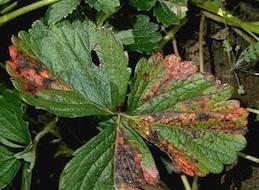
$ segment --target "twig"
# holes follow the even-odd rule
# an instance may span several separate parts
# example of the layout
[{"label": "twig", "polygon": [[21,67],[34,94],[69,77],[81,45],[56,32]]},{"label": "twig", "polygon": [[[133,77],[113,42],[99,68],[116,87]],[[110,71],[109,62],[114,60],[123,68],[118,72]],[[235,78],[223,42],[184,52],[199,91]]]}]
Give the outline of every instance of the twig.
[{"label": "twig", "polygon": [[23,7],[19,9],[9,13],[0,17],[0,26],[19,16],[29,12],[31,11],[42,7],[56,2],[61,0],[40,0],[42,1],[38,1],[29,5]]},{"label": "twig", "polygon": [[259,37],[257,36],[253,33],[249,31],[245,31],[248,33],[257,41],[259,41]]},{"label": "twig", "polygon": [[202,14],[201,16],[199,30],[199,58],[200,68],[200,72],[203,73],[204,71],[204,62],[203,49],[204,39],[203,41],[204,31],[205,17],[206,16]]},{"label": "twig", "polygon": [[252,75],[259,76],[259,73],[255,72],[252,72],[244,70],[239,70],[239,72],[247,73],[248,74]]},{"label": "twig", "polygon": [[198,190],[198,176],[194,176],[193,178],[192,189],[193,190]]},{"label": "twig", "polygon": [[175,26],[166,34],[160,42],[159,46],[156,51],[159,52],[161,52],[166,44],[171,40],[173,39],[175,35],[182,26],[187,23],[187,18],[185,18],[185,20],[184,18],[180,24]]},{"label": "twig", "polygon": [[176,56],[180,56],[179,53],[177,46],[177,42],[175,38],[174,38],[172,42],[173,45],[174,53]]},{"label": "twig", "polygon": [[259,110],[251,108],[246,108],[248,112],[254,113],[258,115],[259,115]]},{"label": "twig", "polygon": [[241,30],[237,28],[232,27],[231,29],[234,31],[245,40],[249,43],[252,44],[256,42],[256,41],[244,32]]},{"label": "twig", "polygon": [[181,179],[184,185],[185,189],[186,190],[192,190],[187,178],[186,175],[181,175]]},{"label": "twig", "polygon": [[239,156],[251,161],[255,162],[255,163],[259,164],[259,158],[254,157],[243,153],[241,152],[238,153]]}]

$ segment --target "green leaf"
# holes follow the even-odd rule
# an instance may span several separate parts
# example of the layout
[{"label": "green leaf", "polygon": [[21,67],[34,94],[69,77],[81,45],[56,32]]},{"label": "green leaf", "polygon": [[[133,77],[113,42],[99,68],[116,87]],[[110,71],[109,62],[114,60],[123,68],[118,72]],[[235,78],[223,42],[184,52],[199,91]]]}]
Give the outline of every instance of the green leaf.
[{"label": "green leaf", "polygon": [[[58,115],[68,117],[72,117],[90,115],[109,114],[123,103],[126,95],[127,87],[131,71],[128,67],[128,57],[123,51],[123,46],[114,36],[110,31],[100,28],[96,28],[94,24],[88,21],[82,22],[77,21],[72,23],[66,22],[61,22],[49,28],[43,25],[40,21],[35,21],[29,34],[21,36],[26,37],[19,40],[13,40],[21,47],[28,47],[28,43],[30,48],[37,60],[31,58],[27,55],[11,47],[10,52],[12,60],[8,62],[7,66],[8,72],[16,79],[14,83],[17,89],[23,92],[23,96],[24,100],[33,105],[47,110]],[[16,67],[19,67],[26,62],[30,69],[23,69],[21,73],[17,73]],[[98,66],[93,63],[92,56],[93,51],[97,54],[100,63]],[[43,70],[41,72],[33,71],[36,74],[29,74],[29,70],[35,70],[35,68]],[[19,61],[18,57],[22,57],[24,61]],[[41,73],[47,73],[47,77],[44,75]],[[28,90],[33,92],[28,94]],[[30,36],[28,41],[28,35]]]},{"label": "green leaf", "polygon": [[120,1],[118,0],[111,0],[113,1],[107,0],[86,0],[84,1],[90,5],[90,6],[94,8],[98,11],[101,11],[107,13],[111,13],[115,12],[116,8],[120,6]]},{"label": "green leaf", "polygon": [[80,3],[80,0],[61,0],[56,3],[51,5],[48,9],[46,13],[46,18],[48,25],[50,25],[54,24],[58,22],[69,15],[70,14],[71,14],[73,10],[75,10]]},{"label": "green leaf", "polygon": [[141,59],[136,67],[135,76],[128,102],[129,112],[132,116],[127,116],[131,121],[131,126],[147,140],[153,143],[168,154],[171,158],[174,169],[192,176],[204,176],[210,172],[215,173],[220,173],[223,169],[223,164],[230,164],[236,161],[238,152],[242,150],[246,145],[246,141],[243,135],[246,133],[247,118],[248,114],[246,110],[240,107],[240,103],[235,100],[228,100],[231,96],[232,88],[225,84],[223,85],[215,81],[213,75],[197,73],[197,67],[189,61],[181,61],[179,57],[172,55],[167,56],[164,58],[160,53],[152,56],[149,60]]},{"label": "green leaf", "polygon": [[14,153],[11,152],[6,148],[0,145],[0,189],[2,189],[6,187],[12,180],[15,176],[18,171],[21,164],[21,162],[14,157]]},{"label": "green leaf", "polygon": [[181,20],[186,16],[187,9],[188,11],[187,5],[187,1],[183,0],[179,1],[169,0],[163,0],[155,6],[154,10],[154,14],[159,22],[166,26],[175,25],[176,25],[180,24]]},{"label": "green leaf", "polygon": [[131,129],[123,127],[123,124],[119,121],[118,126],[115,126],[114,123],[107,126],[105,128],[102,132],[89,142],[75,152],[75,156],[66,166],[61,177],[59,189],[62,190],[70,190],[87,189],[91,190],[106,189],[112,190],[113,189],[122,189],[125,187],[136,189],[142,188],[145,189],[160,189],[159,184],[158,172],[157,171],[152,157],[146,145],[140,136]]},{"label": "green leaf", "polygon": [[7,90],[6,89],[0,97],[0,103],[1,107],[0,112],[0,141],[1,143],[11,147],[18,147],[27,145],[30,141],[30,135],[28,129],[28,124],[23,119],[23,113],[22,104],[20,100],[16,95],[16,94],[11,91]]},{"label": "green leaf", "polygon": [[122,42],[126,47],[129,50],[134,51],[138,51],[146,53],[150,53],[158,47],[158,43],[162,38],[161,34],[158,31],[159,27],[156,23],[150,22],[150,18],[148,16],[144,15],[137,15],[136,20],[134,24],[133,29],[128,30],[120,31],[117,35]]},{"label": "green leaf", "polygon": [[258,61],[259,57],[259,42],[255,42],[257,43],[252,44],[245,49],[240,55],[237,61],[236,62],[235,68],[238,69],[243,65],[241,64],[248,63],[246,64],[251,64],[257,61]]},{"label": "green leaf", "polygon": [[129,1],[130,5],[131,5],[135,7],[140,10],[149,10],[156,4],[157,0],[131,0]]}]

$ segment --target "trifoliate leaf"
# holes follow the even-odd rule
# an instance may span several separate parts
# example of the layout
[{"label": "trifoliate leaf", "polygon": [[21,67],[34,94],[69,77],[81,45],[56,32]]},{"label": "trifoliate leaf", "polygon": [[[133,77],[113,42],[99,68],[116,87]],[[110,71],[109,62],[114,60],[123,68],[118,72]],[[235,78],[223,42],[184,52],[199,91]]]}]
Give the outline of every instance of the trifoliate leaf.
[{"label": "trifoliate leaf", "polygon": [[187,5],[187,1],[185,0],[178,1],[170,0],[163,0],[155,6],[154,10],[154,14],[159,22],[166,26],[175,25],[179,24],[181,21],[186,15],[187,9],[188,11]]},{"label": "trifoliate leaf", "polygon": [[71,14],[73,10],[77,8],[77,7],[80,3],[80,0],[61,0],[51,5],[48,9],[46,13],[46,20],[48,24],[49,25],[50,25],[54,24],[58,22],[69,15],[70,14]]},{"label": "trifoliate leaf", "polygon": [[164,58],[160,53],[152,56],[149,60],[141,59],[136,68],[136,73],[129,98],[128,106],[131,117],[131,126],[141,134],[147,140],[153,143],[168,154],[172,160],[173,167],[176,171],[180,171],[192,176],[204,176],[210,172],[215,173],[220,173],[223,169],[223,164],[231,164],[237,160],[237,153],[243,149],[246,145],[246,141],[243,135],[246,131],[247,119],[248,112],[242,108],[237,100],[228,100],[231,96],[232,89],[227,85],[224,85],[214,80],[213,75],[197,73],[197,67],[189,61],[181,61],[179,57],[172,55],[167,56]]},{"label": "trifoliate leaf", "polygon": [[146,53],[150,53],[157,48],[157,47],[159,43],[158,43],[162,38],[161,34],[158,31],[159,27],[156,23],[150,22],[150,18],[148,16],[144,15],[137,15],[136,20],[134,24],[133,29],[128,30],[120,31],[117,35],[128,50],[138,51]]},{"label": "trifoliate leaf", "polygon": [[22,147],[28,145],[30,142],[30,135],[28,129],[28,124],[23,119],[23,115],[22,104],[20,100],[17,96],[16,94],[11,91],[7,90],[5,90],[0,97],[0,104],[1,108],[0,111],[0,143],[10,147],[15,148]]},{"label": "trifoliate leaf", "polygon": [[84,1],[90,5],[90,6],[94,8],[98,11],[101,11],[107,13],[111,13],[115,12],[116,8],[120,6],[120,1],[118,0],[111,0],[113,1],[109,0],[86,0]]},{"label": "trifoliate leaf", "polygon": [[59,189],[62,190],[76,190],[80,189],[99,190],[107,189],[111,190],[116,189],[120,190],[127,189],[141,189],[158,190],[162,188],[159,181],[158,172],[156,168],[152,157],[147,146],[139,135],[131,129],[124,127],[123,123],[119,121],[117,125],[113,124],[106,126],[102,132],[89,142],[75,152],[75,156],[66,166],[61,177]]},{"label": "trifoliate leaf", "polygon": [[21,162],[14,157],[14,153],[10,152],[6,147],[0,145],[0,189],[4,189],[12,180],[15,176],[18,171],[21,164]]},{"label": "trifoliate leaf", "polygon": [[135,7],[140,10],[149,10],[156,4],[157,0],[131,0],[129,1],[130,5],[131,5]]},{"label": "trifoliate leaf", "polygon": [[[47,110],[58,115],[69,117],[109,114],[123,103],[127,89],[128,82],[130,74],[130,70],[127,66],[128,62],[128,58],[123,51],[123,47],[110,31],[96,28],[94,24],[88,21],[71,23],[67,22],[62,22],[49,28],[43,25],[40,21],[36,21],[28,34],[19,35],[26,38],[13,40],[23,51],[28,45],[35,58],[33,58],[22,52],[14,46],[10,46],[11,61],[7,62],[7,69],[14,79],[14,83],[16,87],[23,95],[24,100],[33,105]],[[99,65],[95,65],[92,55],[93,52],[97,53]]]}]

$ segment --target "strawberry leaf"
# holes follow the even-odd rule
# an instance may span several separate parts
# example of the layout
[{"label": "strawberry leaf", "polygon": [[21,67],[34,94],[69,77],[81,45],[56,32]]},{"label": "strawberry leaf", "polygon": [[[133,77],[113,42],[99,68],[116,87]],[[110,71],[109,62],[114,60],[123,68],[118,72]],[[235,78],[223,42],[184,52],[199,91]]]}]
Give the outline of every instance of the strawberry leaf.
[{"label": "strawberry leaf", "polygon": [[101,189],[141,189],[139,188],[148,189],[161,189],[160,187],[158,173],[151,155],[146,145],[140,136],[131,129],[124,126],[128,124],[118,120],[116,127],[114,123],[107,124],[103,131],[93,139],[75,152],[75,157],[68,163],[63,172],[60,183],[60,190],[94,189],[94,190]]},{"label": "strawberry leaf", "polygon": [[1,107],[0,112],[0,142],[5,145],[13,148],[17,148],[25,146],[29,144],[30,142],[30,136],[27,125],[29,125],[23,119],[23,115],[22,104],[20,100],[16,95],[16,94],[11,91],[7,90],[5,90],[0,97],[0,103]]},{"label": "strawberry leaf", "polygon": [[148,16],[144,15],[137,15],[136,20],[132,29],[120,31],[117,35],[127,49],[127,50],[136,51],[147,53],[151,53],[152,52],[158,47],[158,43],[162,38],[161,34],[158,31],[159,27],[156,23],[150,22],[150,18]]},{"label": "strawberry leaf", "polygon": [[176,1],[168,0],[162,0],[155,6],[154,10],[154,14],[159,22],[160,22],[165,26],[176,25],[180,23],[181,21],[186,15],[187,9],[188,11],[187,5],[187,1],[185,0]]},{"label": "strawberry leaf", "polygon": [[233,100],[228,100],[231,96],[232,89],[227,85],[223,85],[215,81],[212,75],[198,73],[195,65],[187,61],[182,61],[174,55],[169,55],[164,58],[160,53],[152,56],[149,60],[141,59],[136,68],[136,74],[129,98],[128,105],[131,116],[131,126],[136,130],[147,140],[155,144],[162,150],[168,153],[172,160],[173,165],[176,171],[180,171],[190,175],[204,176],[210,172],[215,173],[220,173],[223,169],[223,164],[230,164],[237,160],[237,153],[246,146],[246,141],[243,135],[246,131],[247,117],[247,111],[240,107],[239,101]]},{"label": "strawberry leaf", "polygon": [[[31,104],[45,109],[58,115],[69,117],[83,116],[88,115],[109,114],[123,103],[126,94],[128,82],[130,74],[130,70],[127,66],[128,60],[119,41],[117,41],[111,32],[104,29],[96,28],[94,24],[88,21],[82,22],[77,21],[73,23],[62,22],[49,28],[45,26],[40,21],[36,21],[33,25],[29,33],[21,35],[22,39],[14,39],[15,44],[22,50],[26,49],[26,52],[33,52],[34,59],[14,47],[9,48],[12,60],[8,62],[7,67],[8,71],[15,79],[15,85],[23,94],[24,100]],[[97,54],[99,63],[94,64],[93,52]],[[25,62],[28,68],[23,68]],[[29,45],[31,51],[27,50]],[[119,73],[125,73],[123,76]]]},{"label": "strawberry leaf", "polygon": [[18,171],[21,164],[21,162],[15,158],[14,153],[10,152],[6,147],[0,145],[0,189],[2,189],[6,187],[11,181],[15,176]]},{"label": "strawberry leaf", "polygon": [[111,13],[115,12],[116,8],[120,6],[120,1],[118,0],[111,0],[113,1],[107,0],[86,0],[84,1],[90,5],[90,6],[94,8],[98,11],[101,11],[107,13]]},{"label": "strawberry leaf", "polygon": [[74,9],[76,9],[79,4],[80,4],[80,0],[61,0],[51,5],[48,9],[46,13],[46,18],[48,25],[50,25],[54,24],[58,22],[72,13]]}]

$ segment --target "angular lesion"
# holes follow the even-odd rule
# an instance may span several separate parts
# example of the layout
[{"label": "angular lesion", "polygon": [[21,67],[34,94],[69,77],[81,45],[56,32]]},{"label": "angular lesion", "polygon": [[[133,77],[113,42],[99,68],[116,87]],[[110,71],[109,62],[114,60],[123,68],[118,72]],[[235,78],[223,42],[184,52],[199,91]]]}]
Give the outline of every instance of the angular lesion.
[{"label": "angular lesion", "polygon": [[36,95],[37,92],[41,90],[52,89],[68,91],[72,90],[71,89],[70,87],[61,81],[56,77],[52,74],[50,72],[47,68],[36,60],[36,59],[29,56],[22,52],[16,47],[12,45],[12,46],[9,47],[9,51],[11,59],[11,60],[7,61],[6,64],[7,69],[10,74],[14,80],[17,80],[19,85],[21,86],[22,90],[32,95]]},{"label": "angular lesion", "polygon": [[159,175],[156,169],[152,170],[146,169],[142,162],[142,154],[138,148],[127,141],[124,129],[118,129],[117,136],[115,158],[115,179],[116,187],[121,190],[157,190],[161,189],[160,185]]}]

